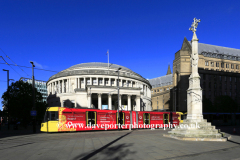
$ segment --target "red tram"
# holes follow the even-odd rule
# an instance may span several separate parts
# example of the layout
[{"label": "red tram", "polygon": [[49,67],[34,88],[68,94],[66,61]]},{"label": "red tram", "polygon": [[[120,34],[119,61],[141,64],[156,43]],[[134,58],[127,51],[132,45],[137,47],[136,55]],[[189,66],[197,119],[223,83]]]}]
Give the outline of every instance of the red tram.
[{"label": "red tram", "polygon": [[120,111],[118,119],[118,114],[116,110],[110,110],[88,109],[69,108],[59,107],[49,107],[46,112],[44,117],[44,121],[41,125],[41,132],[54,132],[77,131],[102,130],[130,129],[145,128],[161,128],[174,127],[178,125],[181,117],[178,113],[174,112],[165,112],[143,111]]}]

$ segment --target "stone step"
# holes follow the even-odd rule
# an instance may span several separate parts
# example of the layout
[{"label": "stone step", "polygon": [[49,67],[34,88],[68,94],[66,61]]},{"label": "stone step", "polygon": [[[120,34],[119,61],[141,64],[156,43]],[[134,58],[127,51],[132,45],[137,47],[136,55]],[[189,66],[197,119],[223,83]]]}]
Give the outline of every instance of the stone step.
[{"label": "stone step", "polygon": [[195,129],[204,129],[208,130],[211,129],[215,129],[215,126],[208,125],[202,126],[200,125],[199,127],[201,128],[196,128],[195,124],[194,126],[192,125],[182,125],[180,126],[176,126],[175,129],[188,129],[186,128],[192,129],[190,128]]},{"label": "stone step", "polygon": [[202,134],[198,133],[200,134],[185,133],[176,133],[172,134],[174,133],[168,133],[171,135],[181,136],[186,137],[190,137],[205,138],[221,138],[222,136],[223,135],[218,133],[216,134]]},{"label": "stone step", "polygon": [[199,123],[193,122],[183,122],[178,125],[197,125],[195,124],[205,126],[206,125],[207,126],[211,126],[211,123],[209,122],[197,122]]},{"label": "stone step", "polygon": [[172,130],[174,131],[169,131],[169,133],[186,133],[201,134],[216,134],[220,132],[217,130]]},{"label": "stone step", "polygon": [[194,123],[199,122],[197,123],[206,122],[208,121],[205,119],[199,120],[201,121],[197,120],[192,120],[186,119],[184,120],[183,121],[183,122],[190,123]]}]

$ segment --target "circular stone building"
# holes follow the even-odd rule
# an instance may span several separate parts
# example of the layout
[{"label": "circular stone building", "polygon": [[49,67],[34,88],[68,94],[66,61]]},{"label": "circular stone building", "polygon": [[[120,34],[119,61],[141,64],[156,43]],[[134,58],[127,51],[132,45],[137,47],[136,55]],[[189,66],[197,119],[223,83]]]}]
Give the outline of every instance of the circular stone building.
[{"label": "circular stone building", "polygon": [[74,108],[75,107],[81,108],[83,107],[101,109],[117,110],[118,92],[117,86],[118,74],[118,69],[121,68],[119,71],[119,90],[120,98],[119,102],[120,110],[139,111],[151,111],[151,86],[148,80],[147,80],[138,74],[127,68],[119,65],[113,64],[109,64],[109,68],[107,63],[98,63],[95,62],[91,63],[84,63],[75,65],[54,75],[50,77],[47,83],[48,95],[48,106],[57,106]]}]

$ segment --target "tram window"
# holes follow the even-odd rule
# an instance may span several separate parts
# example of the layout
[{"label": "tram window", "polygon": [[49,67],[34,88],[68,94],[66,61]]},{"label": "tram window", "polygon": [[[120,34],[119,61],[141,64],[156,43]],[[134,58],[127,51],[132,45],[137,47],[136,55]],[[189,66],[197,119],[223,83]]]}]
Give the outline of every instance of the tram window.
[{"label": "tram window", "polygon": [[150,124],[150,114],[148,113],[144,113],[144,124]]},{"label": "tram window", "polygon": [[122,124],[125,124],[124,119],[124,113],[122,112],[119,113],[120,117],[120,122],[118,123]]},{"label": "tram window", "polygon": [[168,124],[169,122],[169,115],[168,114],[164,114],[164,124]]},{"label": "tram window", "polygon": [[87,121],[87,125],[91,124],[89,125],[95,125],[96,123],[96,112],[88,111],[90,112],[86,112],[87,116],[86,115]]},{"label": "tram window", "polygon": [[51,120],[58,120],[58,111],[48,111],[49,115],[48,119],[49,117],[49,120],[53,121]]}]

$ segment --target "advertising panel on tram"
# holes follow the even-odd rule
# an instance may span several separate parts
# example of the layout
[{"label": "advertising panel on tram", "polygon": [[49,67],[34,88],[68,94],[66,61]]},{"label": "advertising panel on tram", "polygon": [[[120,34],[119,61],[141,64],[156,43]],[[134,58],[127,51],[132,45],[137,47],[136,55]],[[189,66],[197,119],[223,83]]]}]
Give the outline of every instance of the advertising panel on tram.
[{"label": "advertising panel on tram", "polygon": [[120,111],[118,116],[117,110],[110,110],[88,109],[69,108],[59,107],[49,107],[46,111],[43,122],[41,125],[41,131],[46,132],[60,132],[79,131],[102,130],[109,130],[124,129],[151,128],[155,128],[172,127],[169,125],[179,125],[180,118],[178,113],[174,112],[164,112],[142,111]]}]

